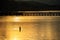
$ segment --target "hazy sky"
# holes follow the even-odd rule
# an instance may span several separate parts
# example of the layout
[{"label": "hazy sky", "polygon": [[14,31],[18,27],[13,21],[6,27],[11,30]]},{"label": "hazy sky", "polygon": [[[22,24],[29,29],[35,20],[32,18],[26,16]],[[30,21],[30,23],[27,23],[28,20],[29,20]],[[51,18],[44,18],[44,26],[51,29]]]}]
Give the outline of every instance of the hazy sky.
[{"label": "hazy sky", "polygon": [[[44,3],[52,5],[59,4],[60,4],[60,0],[21,0],[24,1],[34,1]],[[20,0],[15,0],[18,1],[22,1]]]}]

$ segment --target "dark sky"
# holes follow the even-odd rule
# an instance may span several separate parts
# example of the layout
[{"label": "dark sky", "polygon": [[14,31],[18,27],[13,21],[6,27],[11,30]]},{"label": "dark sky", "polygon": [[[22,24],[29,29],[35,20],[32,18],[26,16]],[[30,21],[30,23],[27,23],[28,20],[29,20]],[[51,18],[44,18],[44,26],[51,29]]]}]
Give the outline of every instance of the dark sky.
[{"label": "dark sky", "polygon": [[60,0],[14,0],[17,1],[34,1],[47,4],[52,5],[60,5]]},{"label": "dark sky", "polygon": [[[7,11],[12,10],[10,11],[15,10],[13,11],[18,10],[16,11],[21,10],[32,10],[30,9],[37,10],[47,10],[45,9],[52,10],[58,10],[59,9],[60,11],[60,5],[59,7],[60,3],[60,0],[14,0],[16,1],[12,0],[4,0],[0,1],[0,7],[1,9],[0,10],[5,11],[9,10]],[[26,1],[27,1],[27,2],[26,3]]]}]

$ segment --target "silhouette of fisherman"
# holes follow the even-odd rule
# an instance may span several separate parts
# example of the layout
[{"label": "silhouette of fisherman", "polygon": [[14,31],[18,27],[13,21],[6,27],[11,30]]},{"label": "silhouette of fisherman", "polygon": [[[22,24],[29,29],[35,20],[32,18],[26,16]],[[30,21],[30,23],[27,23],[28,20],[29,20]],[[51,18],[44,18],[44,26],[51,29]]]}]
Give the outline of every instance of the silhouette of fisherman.
[{"label": "silhouette of fisherman", "polygon": [[21,32],[21,27],[19,27],[19,32]]}]

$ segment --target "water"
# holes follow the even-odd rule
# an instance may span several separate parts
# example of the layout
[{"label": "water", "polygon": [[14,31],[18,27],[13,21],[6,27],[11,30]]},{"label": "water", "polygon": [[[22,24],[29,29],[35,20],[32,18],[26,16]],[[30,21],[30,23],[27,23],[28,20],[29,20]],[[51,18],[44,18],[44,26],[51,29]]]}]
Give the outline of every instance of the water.
[{"label": "water", "polygon": [[[60,21],[59,21],[60,20],[59,17],[54,17],[54,18],[51,17],[53,19],[49,19],[50,17],[48,17],[48,18],[47,17],[43,19],[40,18],[39,19],[31,19],[30,22],[27,22],[28,20],[26,19],[26,22],[0,22],[0,33],[1,33],[0,36],[3,36],[3,37],[0,37],[0,40],[60,40]],[[36,20],[36,22],[32,21],[31,20]],[[1,35],[1,34],[3,34]],[[46,18],[47,18],[47,19]],[[21,20],[22,20],[22,19]],[[4,36],[3,35],[4,35]]]}]

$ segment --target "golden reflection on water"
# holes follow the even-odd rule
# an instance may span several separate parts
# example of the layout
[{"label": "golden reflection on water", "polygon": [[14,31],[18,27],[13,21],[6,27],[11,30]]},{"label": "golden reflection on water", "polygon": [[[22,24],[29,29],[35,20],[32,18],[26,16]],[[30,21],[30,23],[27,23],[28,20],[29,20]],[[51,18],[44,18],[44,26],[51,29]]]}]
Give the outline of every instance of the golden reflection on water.
[{"label": "golden reflection on water", "polygon": [[[52,33],[56,31],[53,31],[53,27],[52,29],[51,26],[49,23],[47,24],[42,23],[42,26],[40,26],[37,22],[38,25],[35,24],[37,23],[6,23],[8,24],[7,27],[7,40],[53,40],[54,39],[53,36],[55,35]],[[19,27],[23,28],[21,30],[21,32],[19,32]],[[43,26],[43,24],[44,24],[44,25]],[[39,27],[40,27],[40,28],[39,29]]]},{"label": "golden reflection on water", "polygon": [[[46,20],[45,20],[45,17],[40,19],[36,19],[36,22],[34,21],[35,19],[31,19],[29,20],[29,17],[28,20],[26,18],[24,22],[8,22],[9,21],[8,19],[7,20],[8,20],[7,22],[3,22],[3,23],[1,22],[0,23],[2,23],[2,25],[1,26],[5,24],[6,30],[5,32],[7,33],[5,35],[7,37],[4,40],[57,40],[57,34],[54,33],[58,33],[55,31],[56,28],[53,27],[53,25],[52,25],[54,23],[54,21],[52,21],[53,19],[52,17],[50,18],[50,17],[46,17]],[[21,27],[21,31],[19,31],[19,27]],[[24,20],[23,18],[22,19],[19,19],[19,21],[23,19]],[[18,21],[18,20],[15,20],[15,21]],[[49,21],[48,19],[50,19]],[[33,20],[32,22],[31,20]],[[16,18],[17,19],[17,18]],[[11,20],[11,19],[10,20]],[[41,19],[42,19],[42,20]],[[29,21],[28,21],[29,20]],[[57,20],[56,20],[57,21]],[[28,22],[27,21],[28,21]],[[30,21],[30,22],[29,22]],[[2,30],[2,29],[1,29]],[[1,32],[0,32],[1,33]],[[0,39],[1,39],[1,38]],[[3,39],[2,39],[3,40]]]}]

